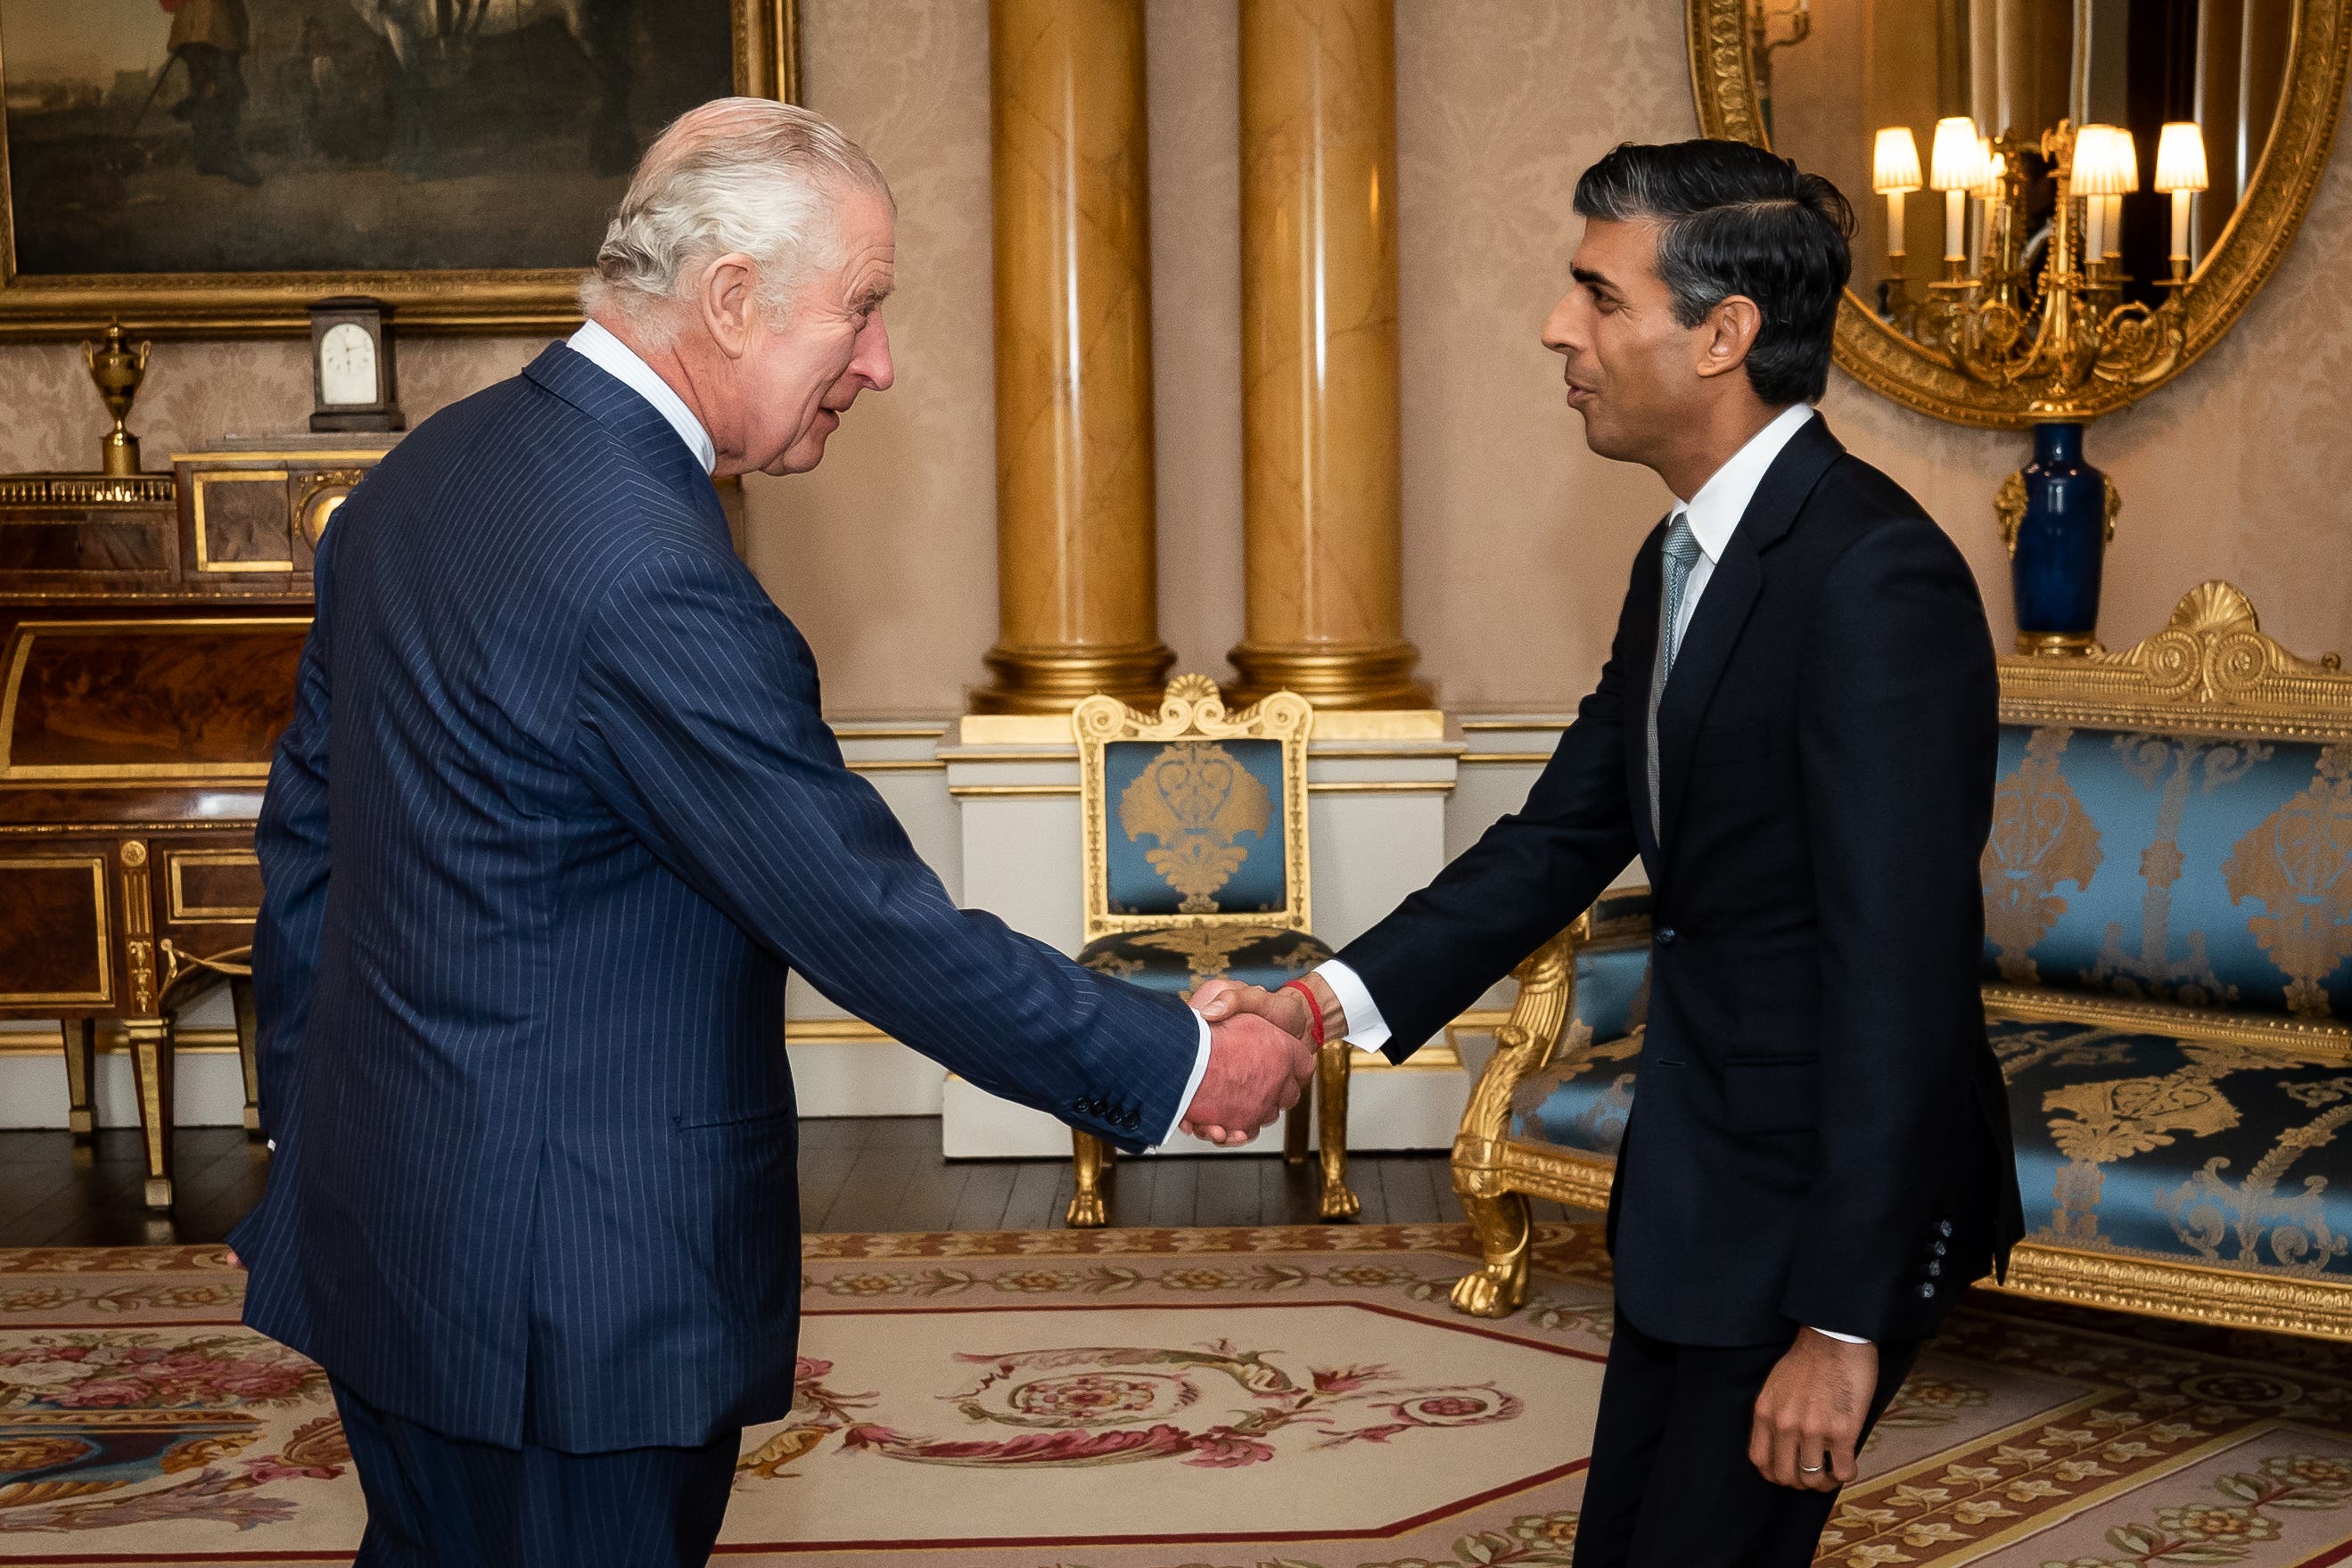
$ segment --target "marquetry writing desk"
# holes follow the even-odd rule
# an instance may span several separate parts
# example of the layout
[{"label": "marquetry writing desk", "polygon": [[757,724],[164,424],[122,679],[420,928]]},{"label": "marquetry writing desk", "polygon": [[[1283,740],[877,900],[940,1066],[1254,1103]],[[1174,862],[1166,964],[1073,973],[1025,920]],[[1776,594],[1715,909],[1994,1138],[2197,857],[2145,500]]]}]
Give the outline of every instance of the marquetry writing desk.
[{"label": "marquetry writing desk", "polygon": [[170,1207],[173,1012],[200,991],[227,981],[236,995],[249,1131],[256,1128],[249,958],[261,882],[251,838],[276,737],[290,716],[297,663],[309,625],[312,552],[335,507],[388,446],[380,437],[222,442],[216,450],[175,455],[173,473],[134,476],[30,475],[0,477],[0,1018],[57,1019],[63,1023],[74,1134],[88,1136],[97,1026],[110,1019],[122,1026],[135,1070],[151,1208]]}]

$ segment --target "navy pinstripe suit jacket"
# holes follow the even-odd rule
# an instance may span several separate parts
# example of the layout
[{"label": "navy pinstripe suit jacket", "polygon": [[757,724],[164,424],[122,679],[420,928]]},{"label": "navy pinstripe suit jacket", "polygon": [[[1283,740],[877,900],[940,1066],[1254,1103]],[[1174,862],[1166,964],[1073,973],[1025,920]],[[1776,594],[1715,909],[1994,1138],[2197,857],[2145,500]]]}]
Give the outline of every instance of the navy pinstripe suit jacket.
[{"label": "navy pinstripe suit jacket", "polygon": [[560,344],[523,372],[424,422],[342,506],[317,559],[316,615],[257,834],[267,889],[255,946],[263,1119],[278,1145],[263,1201],[231,1239],[250,1270],[246,1322],[310,1355],[374,1405],[453,1436],[583,1452],[705,1442],[724,1427],[782,1417],[792,1401],[799,1271],[794,1106],[782,1034],[786,970],[971,1081],[1132,1148],[1172,1121],[1197,1051],[1197,1026],[1181,1004],[1089,973],[985,914],[958,911],[874,790],[841,765],[806,644],[734,554],[712,485],[672,429],[641,396]]}]

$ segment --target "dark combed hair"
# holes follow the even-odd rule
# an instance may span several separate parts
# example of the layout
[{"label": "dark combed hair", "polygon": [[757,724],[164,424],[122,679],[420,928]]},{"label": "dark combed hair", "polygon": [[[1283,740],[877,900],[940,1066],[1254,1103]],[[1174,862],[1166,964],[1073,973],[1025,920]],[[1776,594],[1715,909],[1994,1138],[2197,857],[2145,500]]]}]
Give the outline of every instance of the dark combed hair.
[{"label": "dark combed hair", "polygon": [[1656,267],[1683,327],[1696,327],[1726,298],[1744,295],[1757,305],[1762,319],[1745,362],[1751,384],[1761,400],[1774,405],[1817,401],[1826,389],[1837,308],[1851,270],[1850,241],[1856,226],[1851,204],[1832,183],[1759,147],[1738,141],[1703,139],[1667,144],[1622,143],[1584,172],[1574,193],[1574,211],[1589,219],[1655,222],[1659,226]]}]

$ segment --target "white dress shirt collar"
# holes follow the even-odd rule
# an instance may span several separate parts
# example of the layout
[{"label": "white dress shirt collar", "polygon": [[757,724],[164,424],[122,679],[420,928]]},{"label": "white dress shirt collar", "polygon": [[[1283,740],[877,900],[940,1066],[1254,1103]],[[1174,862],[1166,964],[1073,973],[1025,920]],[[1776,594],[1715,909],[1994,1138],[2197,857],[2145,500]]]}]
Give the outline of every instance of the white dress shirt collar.
[{"label": "white dress shirt collar", "polygon": [[1765,474],[1788,443],[1815,414],[1810,404],[1799,403],[1789,406],[1753,436],[1705,482],[1696,496],[1675,509],[1686,515],[1693,535],[1708,563],[1717,562],[1746,513]]},{"label": "white dress shirt collar", "polygon": [[715,468],[715,446],[706,429],[682,399],[640,356],[599,323],[590,319],[567,340],[569,347],[645,398],[674,429],[708,475]]}]

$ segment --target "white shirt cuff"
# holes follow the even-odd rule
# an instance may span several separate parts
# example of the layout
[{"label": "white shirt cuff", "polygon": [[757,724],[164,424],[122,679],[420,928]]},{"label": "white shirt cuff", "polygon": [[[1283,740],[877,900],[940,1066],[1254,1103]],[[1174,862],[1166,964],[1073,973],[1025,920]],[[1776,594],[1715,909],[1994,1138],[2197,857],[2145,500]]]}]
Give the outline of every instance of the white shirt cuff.
[{"label": "white shirt cuff", "polygon": [[1812,1326],[1811,1331],[1838,1342],[1852,1344],[1865,1344],[1873,1343],[1865,1337]]},{"label": "white shirt cuff", "polygon": [[1181,1096],[1175,1117],[1158,1145],[1163,1145],[1173,1141],[1204,1078],[1209,1065],[1212,1049],[1212,1037],[1208,1020],[1194,1014],[1199,1034],[1195,1063]]},{"label": "white shirt cuff", "polygon": [[1391,1040],[1391,1031],[1367,988],[1351,967],[1334,958],[1318,966],[1313,972],[1319,975],[1339,1002],[1346,1025],[1346,1039],[1358,1049],[1377,1052]]}]

